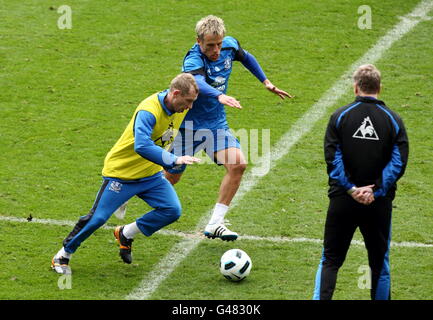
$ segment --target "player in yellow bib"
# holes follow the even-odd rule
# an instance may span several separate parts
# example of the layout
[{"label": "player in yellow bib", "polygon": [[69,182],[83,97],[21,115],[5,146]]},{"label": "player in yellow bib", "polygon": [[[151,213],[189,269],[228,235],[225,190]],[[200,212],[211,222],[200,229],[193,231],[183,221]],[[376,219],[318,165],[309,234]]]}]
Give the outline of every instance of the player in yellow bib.
[{"label": "player in yellow bib", "polygon": [[155,232],[178,219],[181,213],[181,206],[175,190],[165,178],[162,172],[163,168],[171,168],[177,165],[190,164],[201,161],[197,158],[189,156],[177,157],[166,150],[174,138],[182,121],[198,95],[198,88],[193,75],[183,73],[173,79],[169,89],[152,95],[140,103],[125,130],[120,138],[106,156],[102,172],[103,182],[90,213],[81,217],[73,229],[63,242],[63,246],[52,260],[52,268],[57,272],[63,274],[70,274],[69,260],[81,243],[106,222],[117,208],[135,195],[139,197],[155,209],[147,213],[130,224],[116,228],[114,234],[120,245],[120,256],[125,263],[132,263],[131,247],[134,236],[140,232],[147,236],[151,236]]}]

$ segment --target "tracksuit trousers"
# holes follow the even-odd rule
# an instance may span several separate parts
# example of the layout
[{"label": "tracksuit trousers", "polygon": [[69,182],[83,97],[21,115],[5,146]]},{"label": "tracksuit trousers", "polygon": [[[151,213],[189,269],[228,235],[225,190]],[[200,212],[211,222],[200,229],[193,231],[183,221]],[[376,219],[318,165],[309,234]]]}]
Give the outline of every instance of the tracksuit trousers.
[{"label": "tracksuit trousers", "polygon": [[359,226],[368,254],[369,265],[371,272],[371,299],[376,300],[387,300],[391,298],[390,291],[390,277],[389,254],[391,231],[392,199],[384,197],[378,198],[371,204],[367,206],[354,201],[351,196],[345,194],[340,196],[330,198],[329,206],[325,225],[324,240],[324,246],[321,260],[316,274],[315,287],[313,300],[327,300],[332,299],[333,294],[336,284],[338,271],[344,261],[355,231]]},{"label": "tracksuit trousers", "polygon": [[181,206],[175,190],[168,180],[167,181],[161,171],[154,175],[133,182],[110,178],[104,178],[103,182],[92,208],[88,214],[80,218],[72,231],[65,239],[63,243],[65,251],[69,253],[74,253],[83,241],[89,237],[93,232],[103,225],[120,206],[131,198],[136,195],[143,200],[154,209],[136,220],[138,228],[145,236],[150,236],[155,232],[167,225],[177,220],[181,214]]}]

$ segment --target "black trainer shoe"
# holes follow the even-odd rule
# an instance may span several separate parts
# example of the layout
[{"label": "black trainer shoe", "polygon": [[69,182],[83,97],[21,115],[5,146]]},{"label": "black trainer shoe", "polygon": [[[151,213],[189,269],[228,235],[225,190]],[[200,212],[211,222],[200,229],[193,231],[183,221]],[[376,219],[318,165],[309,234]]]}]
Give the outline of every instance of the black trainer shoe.
[{"label": "black trainer shoe", "polygon": [[62,256],[63,257],[58,258],[55,256],[54,256],[51,263],[51,268],[56,272],[60,274],[63,274],[68,275],[72,274],[71,268],[69,266],[69,259]]},{"label": "black trainer shoe", "polygon": [[120,247],[119,254],[122,259],[125,263],[130,264],[132,263],[132,245],[133,239],[127,239],[123,234],[123,230],[124,226],[117,226],[114,231],[114,235]]}]

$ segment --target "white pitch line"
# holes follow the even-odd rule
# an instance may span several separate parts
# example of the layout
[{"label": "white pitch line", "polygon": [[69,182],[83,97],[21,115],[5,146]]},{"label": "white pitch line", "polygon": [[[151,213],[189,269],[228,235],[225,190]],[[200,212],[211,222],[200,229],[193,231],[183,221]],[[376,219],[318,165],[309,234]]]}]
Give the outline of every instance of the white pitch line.
[{"label": "white pitch line", "polygon": [[[14,222],[23,223],[33,223],[49,225],[65,226],[74,227],[78,221],[64,220],[46,219],[32,218],[30,222],[27,218],[20,218],[9,216],[0,216],[0,221]],[[160,230],[156,233],[164,235],[169,235],[173,236],[184,237],[184,238],[193,236],[192,234],[184,233],[179,231],[165,230]],[[99,228],[100,229],[114,230],[116,226],[104,225]]]},{"label": "white pitch line", "polygon": [[[249,241],[254,241],[280,243],[307,243],[322,244],[323,240],[314,238],[296,237],[292,238],[279,236],[270,236],[266,237],[250,235],[243,235],[238,241],[246,240]],[[0,216],[0,221],[19,223],[33,224],[34,223],[39,224],[61,226],[67,226],[71,227],[75,226],[76,222],[69,220],[42,219],[34,218],[30,221],[24,218],[19,218],[11,216]],[[192,244],[205,238],[203,234],[198,232],[192,233],[173,230],[159,230],[156,234],[167,236],[176,236],[184,239]],[[410,242],[406,241],[402,242],[397,242],[391,241],[391,247],[423,248],[433,248],[433,244],[429,244],[416,242]],[[365,246],[364,241],[352,240],[352,245]],[[116,226],[111,226],[103,225],[100,229],[114,230]]]},{"label": "white pitch line", "polygon": [[[433,7],[433,1],[421,1],[412,12],[406,15],[384,36],[343,74],[334,84],[291,128],[282,137],[273,149],[270,155],[264,155],[264,157],[268,156],[271,162],[271,170],[280,159],[286,156],[293,145],[301,139],[304,135],[310,131],[316,122],[326,114],[327,109],[336,103],[351,86],[351,76],[358,66],[363,64],[370,63],[374,64],[392,45],[392,44],[400,39],[420,22],[424,20],[428,19],[427,14]],[[151,295],[159,286],[175,269],[197,246],[202,240],[193,241],[186,239],[175,245],[169,252],[154,268],[160,272],[156,277],[154,271],[143,279],[137,288],[127,295],[125,299],[143,300],[148,299]],[[240,187],[236,195],[231,204],[231,208],[235,207],[246,194],[257,185],[257,184],[267,173],[252,174],[254,167],[243,179]],[[210,212],[207,212],[198,223],[195,229],[197,231],[203,230],[209,218]]]},{"label": "white pitch line", "polygon": [[[265,237],[246,235],[242,235],[241,240],[264,241],[272,242],[277,243],[307,243],[322,244],[324,240],[319,239],[300,237],[293,238],[285,237]],[[391,241],[391,247],[396,247],[419,248],[433,248],[433,244],[420,243],[416,242],[397,242]],[[352,240],[351,243],[352,245],[361,246],[365,246],[365,242],[358,240]]]}]

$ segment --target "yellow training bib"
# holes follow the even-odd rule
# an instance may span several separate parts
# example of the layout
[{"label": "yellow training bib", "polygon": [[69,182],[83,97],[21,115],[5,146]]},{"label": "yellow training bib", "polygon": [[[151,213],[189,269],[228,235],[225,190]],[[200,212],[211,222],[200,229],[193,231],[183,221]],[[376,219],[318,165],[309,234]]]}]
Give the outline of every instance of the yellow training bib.
[{"label": "yellow training bib", "polygon": [[155,116],[156,122],[152,132],[151,138],[155,144],[167,150],[171,143],[174,139],[183,120],[188,110],[181,113],[174,113],[169,116],[162,106],[158,98],[158,93],[156,93],[142,101],[136,109],[128,125],[122,135],[106,156],[102,173],[103,176],[127,180],[134,180],[139,179],[153,175],[162,170],[161,166],[142,157],[134,151],[134,126],[137,113],[142,110],[148,111]]}]

